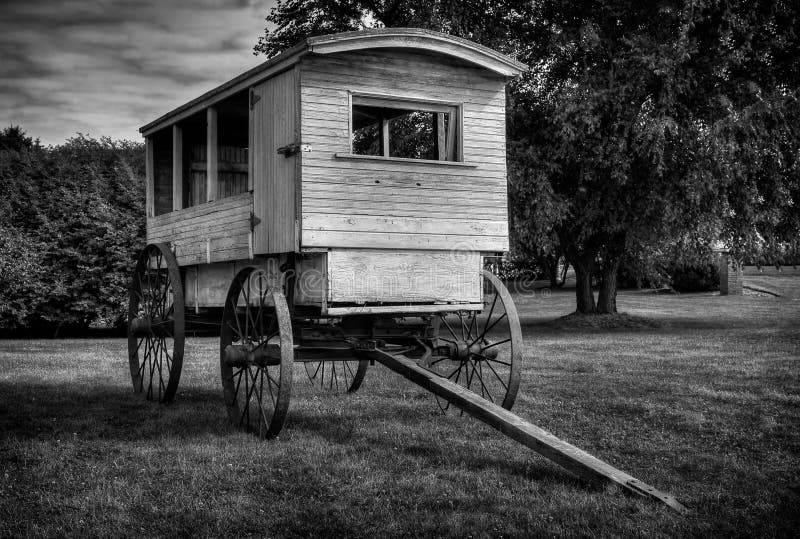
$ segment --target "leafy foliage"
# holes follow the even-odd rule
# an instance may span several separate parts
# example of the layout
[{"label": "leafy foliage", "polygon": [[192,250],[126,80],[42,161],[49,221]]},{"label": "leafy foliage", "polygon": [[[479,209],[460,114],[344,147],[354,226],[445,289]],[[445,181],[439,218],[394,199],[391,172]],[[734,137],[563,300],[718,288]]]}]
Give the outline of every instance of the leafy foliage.
[{"label": "leafy foliage", "polygon": [[50,331],[63,326],[86,329],[90,324],[119,325],[123,319],[128,277],[134,254],[144,238],[144,158],[142,145],[129,142],[114,142],[107,138],[96,139],[79,135],[58,146],[42,147],[13,127],[0,132],[0,138],[5,144],[0,151],[0,189],[5,195],[0,201],[0,226],[3,232],[0,242],[0,312],[0,329],[31,328]]}]

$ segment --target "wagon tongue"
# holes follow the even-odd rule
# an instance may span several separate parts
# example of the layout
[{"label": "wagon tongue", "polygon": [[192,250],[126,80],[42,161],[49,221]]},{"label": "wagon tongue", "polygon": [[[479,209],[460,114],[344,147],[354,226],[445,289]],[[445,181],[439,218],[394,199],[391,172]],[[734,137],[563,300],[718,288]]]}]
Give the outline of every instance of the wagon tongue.
[{"label": "wagon tongue", "polygon": [[651,498],[660,501],[682,514],[689,510],[671,495],[664,493],[570,444],[519,417],[495,403],[485,400],[475,393],[422,367],[402,354],[393,354],[376,347],[372,348],[366,346],[360,349],[361,354],[380,363],[438,396],[447,400],[455,406],[581,477],[592,482],[617,486],[627,493]]}]

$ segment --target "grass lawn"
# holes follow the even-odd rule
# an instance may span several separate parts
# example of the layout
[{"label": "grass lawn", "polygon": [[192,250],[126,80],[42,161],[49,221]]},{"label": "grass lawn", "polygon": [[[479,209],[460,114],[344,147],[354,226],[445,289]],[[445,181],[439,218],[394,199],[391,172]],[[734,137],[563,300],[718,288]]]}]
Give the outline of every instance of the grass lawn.
[{"label": "grass lawn", "polygon": [[298,369],[288,425],[277,440],[263,442],[228,427],[222,405],[215,339],[190,339],[177,401],[168,407],[147,403],[131,392],[124,340],[0,341],[0,537],[25,535],[44,536],[394,536],[795,536],[800,526],[800,278],[757,276],[783,293],[781,297],[755,295],[724,297],[714,294],[663,295],[636,291],[620,292],[619,309],[654,323],[622,329],[585,328],[551,322],[573,309],[571,292],[517,294],[528,353],[515,413],[679,499],[693,511],[684,517],[659,504],[584,485],[565,471],[473,419],[452,413],[442,417],[433,397],[381,366],[371,368],[359,393],[334,397],[309,388]]}]

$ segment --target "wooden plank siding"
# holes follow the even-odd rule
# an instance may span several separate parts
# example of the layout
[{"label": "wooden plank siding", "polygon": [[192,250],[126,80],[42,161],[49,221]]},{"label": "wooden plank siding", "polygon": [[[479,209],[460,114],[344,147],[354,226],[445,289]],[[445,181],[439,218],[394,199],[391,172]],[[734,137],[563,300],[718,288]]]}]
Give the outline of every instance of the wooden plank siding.
[{"label": "wooden plank siding", "polygon": [[176,257],[180,266],[207,263],[207,250],[210,245],[211,262],[218,262],[249,258],[250,214],[253,208],[253,194],[248,192],[234,196],[153,217],[147,218],[147,243],[171,242],[175,248]]},{"label": "wooden plank siding", "polygon": [[[301,124],[302,142],[311,146],[312,152],[302,154],[301,243],[304,247],[503,251],[508,249],[505,141],[505,80],[485,70],[446,57],[415,50],[375,49],[355,52],[306,56],[301,61]],[[460,105],[462,121],[460,141],[464,163],[457,164],[347,158],[350,151],[350,104],[352,95],[383,96]]]},{"label": "wooden plank siding", "polygon": [[475,252],[431,251],[408,251],[389,249],[335,249],[328,252],[328,303],[342,302],[362,304],[370,302],[465,302],[480,303],[482,299],[480,270],[481,264],[480,254]]},{"label": "wooden plank siding", "polygon": [[255,214],[261,221],[254,228],[254,251],[258,254],[268,254],[294,251],[296,246],[295,230],[296,166],[297,155],[287,157],[277,153],[278,149],[298,141],[297,86],[296,73],[290,69],[252,88],[254,99],[251,111],[251,147]]}]

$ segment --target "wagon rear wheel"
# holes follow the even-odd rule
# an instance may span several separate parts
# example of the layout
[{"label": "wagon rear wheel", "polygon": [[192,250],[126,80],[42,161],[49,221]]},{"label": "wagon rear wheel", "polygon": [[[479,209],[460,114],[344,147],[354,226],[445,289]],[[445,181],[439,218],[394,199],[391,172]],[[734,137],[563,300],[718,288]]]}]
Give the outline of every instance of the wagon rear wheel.
[{"label": "wagon rear wheel", "polygon": [[[426,367],[440,375],[507,409],[511,409],[516,399],[520,378],[519,370],[523,344],[519,317],[509,292],[500,280],[488,271],[483,271],[484,283],[484,309],[479,312],[471,311],[451,313],[440,315],[436,353],[426,362]],[[450,404],[438,402],[444,411]]]},{"label": "wagon rear wheel", "polygon": [[178,386],[181,372],[185,340],[184,295],[179,268],[174,256],[166,244],[150,244],[140,253],[129,290],[128,331],[128,348],[130,369],[134,390],[145,395],[146,399],[167,403],[173,400]]},{"label": "wagon rear wheel", "polygon": [[363,381],[369,365],[369,360],[304,362],[305,371],[310,383],[314,386],[329,391],[337,393],[346,392],[354,392],[358,390]]},{"label": "wagon rear wheel", "polygon": [[290,313],[284,294],[277,288],[270,288],[266,272],[253,267],[240,270],[229,288],[221,324],[220,353],[221,374],[225,404],[230,421],[243,430],[254,433],[261,437],[277,436],[283,426],[288,413],[293,373],[293,340]]}]

